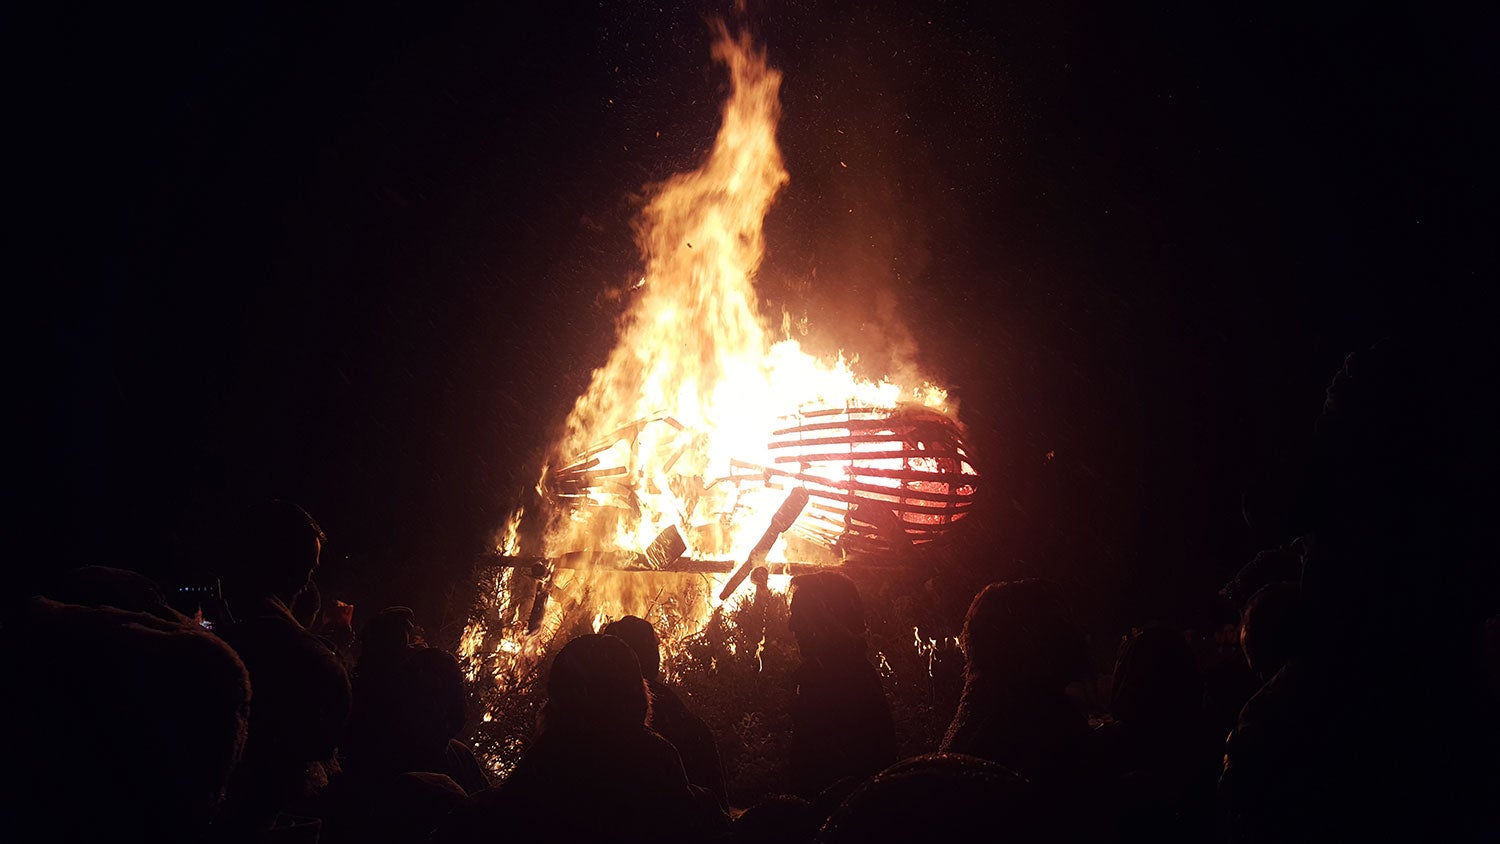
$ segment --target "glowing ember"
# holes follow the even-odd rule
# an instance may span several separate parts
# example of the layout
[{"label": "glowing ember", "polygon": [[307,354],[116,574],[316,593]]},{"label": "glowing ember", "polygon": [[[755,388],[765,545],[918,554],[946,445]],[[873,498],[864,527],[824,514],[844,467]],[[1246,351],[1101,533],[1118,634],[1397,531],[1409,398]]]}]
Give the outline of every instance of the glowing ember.
[{"label": "glowing ember", "polygon": [[[645,269],[619,327],[618,343],[573,408],[539,483],[543,507],[513,513],[495,541],[503,562],[488,574],[481,605],[463,636],[461,651],[473,678],[487,673],[502,691],[528,682],[554,635],[593,631],[628,613],[650,619],[663,642],[663,669],[670,677],[674,658],[714,611],[784,590],[796,564],[833,565],[864,555],[899,556],[934,538],[967,513],[979,482],[945,391],[927,382],[866,381],[855,376],[843,358],[822,362],[767,331],[753,283],[763,252],[762,222],[774,198],[788,178],[775,138],[781,77],[744,35],[733,36],[720,24],[712,56],[729,69],[733,88],[714,147],[702,166],[655,186],[638,228]],[[523,516],[537,524],[523,531]]]},{"label": "glowing ember", "polygon": [[940,652],[950,646],[956,651],[962,654],[962,643],[959,637],[953,636],[937,638],[931,637],[924,638],[917,627],[913,627],[914,646],[919,656],[926,658],[928,677],[934,676],[934,669]]}]

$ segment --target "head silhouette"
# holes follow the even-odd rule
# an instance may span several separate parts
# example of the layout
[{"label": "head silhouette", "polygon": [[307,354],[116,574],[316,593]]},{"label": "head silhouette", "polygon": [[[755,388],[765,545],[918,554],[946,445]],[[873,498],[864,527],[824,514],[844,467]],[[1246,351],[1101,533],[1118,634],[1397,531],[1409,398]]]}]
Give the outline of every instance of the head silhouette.
[{"label": "head silhouette", "polygon": [[1251,596],[1268,584],[1300,580],[1303,562],[1300,549],[1294,543],[1284,546],[1264,550],[1258,553],[1238,571],[1225,590],[1239,609],[1243,611]]},{"label": "head silhouette", "polygon": [[1198,714],[1202,705],[1202,686],[1201,677],[1192,653],[1180,631],[1163,628],[1148,628],[1126,639],[1122,644],[1115,663],[1109,710],[1116,719],[1128,723],[1183,724]]},{"label": "head silhouette", "polygon": [[412,642],[416,628],[414,612],[409,608],[402,606],[394,606],[384,608],[372,616],[365,624],[360,634],[361,654],[376,655],[386,657],[403,653]]},{"label": "head silhouette", "polygon": [[789,613],[789,627],[796,638],[804,659],[819,659],[862,656],[866,648],[864,612],[857,586],[848,576],[836,571],[820,571],[794,577],[791,583],[791,601]]},{"label": "head silhouette", "polygon": [[1302,627],[1301,590],[1297,582],[1270,583],[1258,590],[1249,600],[1243,615],[1240,633],[1241,648],[1251,669],[1263,678],[1268,679],[1275,674],[1292,658],[1303,634]]},{"label": "head silhouette", "polygon": [[230,549],[225,559],[223,578],[226,590],[238,596],[274,595],[289,603],[306,587],[318,565],[321,550],[327,536],[308,513],[296,504],[277,499],[252,505],[240,514],[234,533],[229,539]]},{"label": "head silhouette", "polygon": [[975,831],[989,828],[1005,830],[1004,841],[1024,842],[1052,840],[1044,835],[1029,782],[999,764],[964,754],[934,753],[903,760],[876,775],[848,797],[825,823],[818,840],[827,844],[880,841],[975,841]]},{"label": "head silhouette", "polygon": [[639,617],[629,615],[605,625],[601,633],[617,637],[626,643],[636,655],[643,677],[648,680],[656,680],[660,673],[660,654],[659,641],[655,630],[650,623]]},{"label": "head silhouette", "polygon": [[794,844],[813,841],[826,817],[813,803],[802,797],[786,794],[774,794],[747,808],[736,817],[733,823],[733,842],[766,842],[770,844]]},{"label": "head silhouette", "polygon": [[92,607],[110,607],[131,612],[146,613],[170,622],[187,622],[187,617],[172,608],[155,582],[143,575],[133,571],[101,566],[86,566],[69,571],[51,588],[46,591],[48,597],[63,603]]},{"label": "head silhouette", "polygon": [[[0,817],[9,829],[45,830],[48,841],[108,841],[127,829],[136,841],[202,842],[244,748],[250,692],[249,678],[239,656],[222,640],[189,623],[172,623],[148,614],[64,604],[36,597],[8,625],[0,650],[9,681],[26,692],[0,702],[8,764],[17,774],[8,786]],[[68,654],[66,669],[59,670],[57,654]]]},{"label": "head silhouette", "polygon": [[[402,717],[408,728],[404,739],[414,761],[419,762],[441,756],[448,743],[463,731],[465,720],[465,691],[463,671],[456,657],[440,648],[413,648],[405,663],[405,681],[400,691]],[[410,770],[427,770],[418,766]]]},{"label": "head silhouette", "polygon": [[321,608],[321,592],[314,581],[309,580],[301,591],[297,593],[289,608],[293,616],[304,628],[311,627]]},{"label": "head silhouette", "polygon": [[569,641],[554,658],[547,680],[548,700],[544,710],[546,730],[558,727],[611,729],[644,725],[649,714],[649,701],[647,688],[634,652],[624,641],[612,635],[586,634]]},{"label": "head silhouette", "polygon": [[1491,340],[1446,330],[1386,340],[1350,355],[1330,383],[1316,432],[1304,506],[1315,541],[1301,583],[1308,608],[1308,632],[1324,642],[1381,641],[1383,646],[1405,650],[1449,643],[1477,628],[1500,599],[1500,568],[1492,563],[1499,550],[1484,490],[1492,485],[1497,466],[1492,396],[1479,385],[1493,382],[1497,357]]},{"label": "head silhouette", "polygon": [[1039,578],[1016,581],[992,583],[977,593],[966,615],[962,636],[970,680],[986,675],[1017,690],[1059,691],[1083,674],[1087,666],[1086,642],[1079,628],[1072,622],[1068,610],[1055,585]]}]

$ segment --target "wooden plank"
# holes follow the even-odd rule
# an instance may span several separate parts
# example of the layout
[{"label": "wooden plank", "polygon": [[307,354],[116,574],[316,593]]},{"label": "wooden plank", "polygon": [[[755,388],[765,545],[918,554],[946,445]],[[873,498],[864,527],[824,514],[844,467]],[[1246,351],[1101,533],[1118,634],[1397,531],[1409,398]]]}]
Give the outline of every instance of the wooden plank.
[{"label": "wooden plank", "polygon": [[897,432],[876,434],[853,434],[836,437],[822,437],[774,441],[768,444],[768,448],[777,449],[831,445],[889,442],[906,442],[910,439]]}]

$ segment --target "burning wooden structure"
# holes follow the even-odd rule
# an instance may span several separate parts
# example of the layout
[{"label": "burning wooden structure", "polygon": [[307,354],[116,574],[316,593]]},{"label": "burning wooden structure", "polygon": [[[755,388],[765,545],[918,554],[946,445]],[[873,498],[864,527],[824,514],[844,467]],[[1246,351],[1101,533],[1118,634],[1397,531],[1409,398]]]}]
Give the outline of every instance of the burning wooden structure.
[{"label": "burning wooden structure", "polygon": [[[920,547],[935,542],[972,512],[980,479],[947,393],[905,358],[893,367],[900,378],[857,375],[842,354],[835,360],[808,355],[785,327],[778,339],[753,286],[764,251],[763,220],[788,177],[776,139],[781,77],[747,36],[719,26],[711,55],[729,71],[732,88],[715,143],[700,166],[653,185],[636,229],[644,265],[619,320],[616,344],[575,403],[555,441],[532,500],[513,511],[479,574],[480,596],[462,636],[460,654],[498,710],[514,689],[531,687],[553,644],[627,614],[647,618],[656,628],[664,650],[663,669],[704,631],[749,605],[770,605],[783,598],[791,574],[839,565],[902,566]],[[748,580],[756,586],[751,601],[735,600]],[[766,644],[763,618],[748,639]]]},{"label": "burning wooden structure", "polygon": [[[757,567],[771,574],[785,574],[853,561],[868,563],[897,562],[916,547],[937,539],[971,511],[980,481],[957,423],[943,413],[921,406],[886,408],[857,406],[806,410],[771,432],[761,460],[730,459],[728,475],[707,478],[695,473],[689,455],[702,440],[670,416],[644,419],[625,427],[546,475],[546,504],[567,519],[648,519],[643,502],[648,497],[678,517],[643,548],[577,548],[549,557],[498,557],[496,563],[520,567],[537,580],[549,582],[557,568],[605,568],[614,570],[732,574],[718,595],[725,601]],[[767,523],[747,526],[763,533],[743,559],[725,559],[713,553],[738,519],[764,519],[764,508],[743,508],[737,504],[747,492],[761,496],[775,494],[781,502]],[[643,434],[655,427],[667,428],[676,447],[655,477],[639,466]],[[537,629],[550,589],[539,589],[529,629]],[[724,492],[717,512],[701,512],[714,489]],[[769,559],[779,540],[786,543],[779,560]],[[656,479],[666,474],[666,490]]]},{"label": "burning wooden structure", "polygon": [[[721,484],[779,490],[804,489],[810,500],[787,529],[844,559],[899,552],[936,539],[971,510],[978,487],[978,476],[955,421],[926,407],[879,408],[847,407],[806,411],[786,420],[789,424],[771,432],[767,450],[770,462],[731,460],[731,475],[704,480],[701,476],[673,475],[679,512],[692,516],[701,491]],[[636,457],[636,437],[647,425],[681,426],[668,416],[636,423],[551,474],[546,489],[553,503],[569,509],[615,506],[640,517],[639,468],[629,461],[606,466],[599,454],[625,440],[630,457]],[[614,565],[662,570],[678,563],[681,553],[667,553],[683,541],[662,538],[630,558],[615,558]],[[670,472],[680,460],[670,458],[665,467]]]}]

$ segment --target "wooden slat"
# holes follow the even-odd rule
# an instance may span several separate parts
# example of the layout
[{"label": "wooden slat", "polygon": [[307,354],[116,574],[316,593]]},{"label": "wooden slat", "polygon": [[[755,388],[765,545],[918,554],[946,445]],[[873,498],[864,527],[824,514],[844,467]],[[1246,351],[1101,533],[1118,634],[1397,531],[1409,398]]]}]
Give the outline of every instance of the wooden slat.
[{"label": "wooden slat", "polygon": [[945,483],[960,485],[966,484],[975,485],[979,477],[975,474],[931,472],[912,469],[889,469],[873,467],[859,467],[857,474],[875,477],[897,478],[903,480]]},{"label": "wooden slat", "polygon": [[[931,507],[901,502],[899,507],[891,507],[902,514],[909,513],[932,515],[943,515],[958,512],[967,511],[971,505],[965,504],[957,504],[946,507]],[[842,501],[851,504],[871,500],[860,496],[843,493],[809,490],[810,495]],[[877,502],[873,503],[891,504],[896,502]]]},{"label": "wooden slat", "polygon": [[808,410],[799,412],[798,416],[804,418],[814,418],[845,414],[877,414],[883,417],[888,416],[892,413],[889,409],[862,405]]},{"label": "wooden slat", "polygon": [[901,487],[897,488],[865,483],[853,480],[827,481],[820,482],[824,485],[853,492],[864,492],[874,495],[890,497],[899,501],[916,498],[928,501],[967,503],[973,498],[973,494],[945,493]]},{"label": "wooden slat", "polygon": [[[838,430],[862,431],[875,430],[891,430],[898,426],[892,425],[890,417],[875,417],[877,418],[857,419],[851,418],[828,422],[806,423],[773,430],[771,437],[783,437],[823,431]],[[911,428],[907,423],[898,427]]]},{"label": "wooden slat", "polygon": [[917,458],[943,458],[948,456],[928,451],[911,449],[895,451],[848,453],[824,453],[804,455],[775,456],[774,463],[800,463],[841,462],[853,459],[862,461],[908,459]]},{"label": "wooden slat", "polygon": [[899,433],[882,433],[878,434],[853,434],[837,437],[823,437],[774,441],[767,445],[772,449],[777,449],[831,445],[889,442],[906,442],[909,438],[903,436]]},{"label": "wooden slat", "polygon": [[[813,497],[792,530],[814,541],[861,551],[890,553],[892,544],[924,544],[940,536],[954,522],[967,516],[977,495],[979,477],[962,442],[961,429],[953,419],[932,410],[908,406],[899,408],[843,407],[807,411],[785,420],[788,424],[774,431],[767,445],[772,466],[732,458],[729,476],[713,479],[710,485],[729,484],[785,490],[799,484]],[[676,420],[653,418],[626,425],[554,474],[548,483],[559,502],[581,507],[638,507],[629,465],[600,469],[599,452],[636,437],[644,427],[658,420],[682,429]],[[909,468],[899,463],[872,467],[872,462],[927,460],[956,470],[951,472]],[[891,520],[857,513],[862,505],[891,513]],[[889,536],[899,523],[901,535]]]},{"label": "wooden slat", "polygon": [[578,472],[586,470],[598,465],[601,461],[598,457],[593,459],[581,460],[567,467],[557,470],[556,475]]}]

